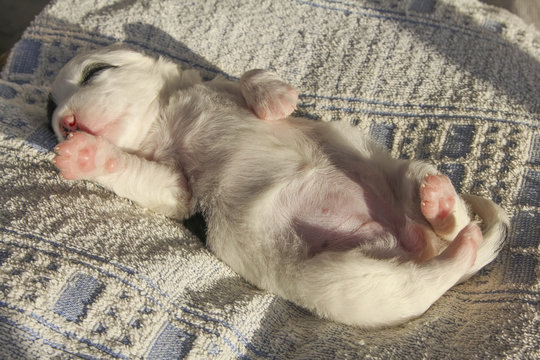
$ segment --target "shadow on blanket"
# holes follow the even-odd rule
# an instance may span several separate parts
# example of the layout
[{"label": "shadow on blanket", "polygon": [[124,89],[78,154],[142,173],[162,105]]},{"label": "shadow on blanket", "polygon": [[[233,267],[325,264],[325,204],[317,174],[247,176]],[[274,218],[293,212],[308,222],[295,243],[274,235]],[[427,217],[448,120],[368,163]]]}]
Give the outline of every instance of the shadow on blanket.
[{"label": "shadow on blanket", "polygon": [[[534,58],[509,43],[501,36],[506,25],[487,18],[486,14],[465,14],[457,11],[446,2],[437,2],[437,11],[441,13],[450,13],[453,18],[459,19],[459,23],[467,24],[467,28],[458,26],[448,26],[452,32],[459,32],[472,39],[478,38],[483,40],[492,56],[483,57],[473,56],[464,56],[472,51],[468,42],[453,42],[451,38],[438,35],[440,23],[430,31],[418,31],[421,29],[414,25],[422,20],[413,16],[407,21],[399,21],[395,22],[398,27],[410,33],[427,46],[434,48],[452,64],[459,69],[464,69],[476,79],[491,83],[498,90],[524,106],[532,112],[540,113],[540,104],[537,99],[540,92],[540,83],[533,77],[528,75],[528,68],[532,68],[535,74],[540,74],[540,63]],[[435,0],[423,1],[416,0],[411,3],[417,3],[416,11],[422,13],[428,13],[434,10]],[[500,65],[497,69],[491,65],[496,62]],[[459,96],[459,89],[456,89],[455,97]],[[513,59],[513,61],[505,61],[501,59]],[[375,6],[377,1],[372,1]]]},{"label": "shadow on blanket", "polygon": [[[200,71],[204,80],[210,80],[219,74],[229,78],[234,79],[234,77],[226,73],[194,52],[181,42],[178,41],[168,34],[150,24],[138,23],[124,25],[124,30],[127,36],[125,43],[136,47],[151,54],[158,55],[162,55],[170,58],[174,61],[189,65],[184,68],[194,68]],[[238,70],[243,73],[243,68]]]}]

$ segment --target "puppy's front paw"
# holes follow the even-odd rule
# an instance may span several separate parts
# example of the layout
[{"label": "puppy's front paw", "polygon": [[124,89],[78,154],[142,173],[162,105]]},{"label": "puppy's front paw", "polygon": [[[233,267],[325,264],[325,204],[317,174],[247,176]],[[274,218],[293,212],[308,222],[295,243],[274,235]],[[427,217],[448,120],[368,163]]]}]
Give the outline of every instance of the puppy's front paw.
[{"label": "puppy's front paw", "polygon": [[93,179],[98,176],[115,172],[119,166],[119,159],[108,142],[103,139],[84,132],[74,132],[69,135],[68,139],[59,144],[55,149],[56,155],[54,162],[63,177],[68,180],[83,179]]},{"label": "puppy's front paw", "polygon": [[267,120],[275,120],[282,119],[290,115],[295,109],[298,99],[298,90],[280,80],[276,75],[264,70],[251,70],[243,75],[241,79],[241,91],[249,107],[260,119]]}]

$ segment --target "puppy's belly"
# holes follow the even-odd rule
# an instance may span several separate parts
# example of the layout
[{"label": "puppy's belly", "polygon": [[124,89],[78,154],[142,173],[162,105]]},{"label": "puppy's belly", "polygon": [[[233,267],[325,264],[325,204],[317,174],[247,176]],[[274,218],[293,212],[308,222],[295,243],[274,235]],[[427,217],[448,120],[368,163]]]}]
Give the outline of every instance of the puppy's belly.
[{"label": "puppy's belly", "polygon": [[325,251],[345,251],[355,248],[359,248],[379,257],[394,256],[404,252],[411,253],[414,257],[425,249],[428,239],[425,231],[412,221],[408,219],[389,200],[370,190],[369,186],[364,186],[352,181],[345,181],[322,186],[333,188],[323,190],[316,196],[309,196],[305,193],[300,196],[301,199],[292,220],[293,229],[306,245],[309,258]]},{"label": "puppy's belly", "polygon": [[386,231],[382,225],[364,214],[348,214],[342,217],[331,214],[335,209],[322,208],[324,209],[316,209],[321,212],[320,216],[315,216],[308,218],[296,218],[293,222],[294,229],[307,246],[307,253],[310,257],[324,251],[345,251],[359,246],[373,248],[374,246],[385,248],[395,248],[397,245],[397,239],[390,233]]},{"label": "puppy's belly", "polygon": [[306,244],[308,256],[313,256],[324,251],[345,251],[359,246],[373,248],[371,247],[393,248],[397,247],[397,239],[393,230],[387,227],[373,218],[367,209],[363,208],[364,203],[357,194],[352,198],[347,198],[347,194],[331,194],[320,203],[307,202],[296,215],[293,219],[293,229]]}]

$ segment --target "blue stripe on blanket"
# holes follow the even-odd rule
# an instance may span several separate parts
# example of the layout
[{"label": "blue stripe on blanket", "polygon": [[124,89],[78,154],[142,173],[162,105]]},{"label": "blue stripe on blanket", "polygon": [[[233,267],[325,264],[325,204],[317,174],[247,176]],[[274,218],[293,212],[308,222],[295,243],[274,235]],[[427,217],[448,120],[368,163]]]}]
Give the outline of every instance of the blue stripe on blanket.
[{"label": "blue stripe on blanket", "polygon": [[[494,115],[498,114],[504,117],[513,117],[515,116],[536,121],[540,121],[540,117],[525,113],[520,113],[505,111],[494,108],[483,108],[472,106],[467,106],[458,108],[452,105],[448,105],[430,104],[398,102],[386,100],[368,99],[357,97],[330,96],[324,95],[302,93],[299,97],[302,99],[306,98],[321,99],[333,101],[341,101],[349,103],[360,103],[370,105],[378,105],[388,107],[406,108],[413,109],[451,111],[462,110],[466,113],[477,112]],[[486,115],[481,117],[479,119],[490,121],[494,119]]]},{"label": "blue stripe on blanket", "polygon": [[[504,118],[486,117],[487,116],[471,115],[466,113],[458,114],[454,114],[422,113],[405,112],[395,111],[391,111],[375,109],[360,109],[347,106],[337,106],[332,105],[328,106],[321,106],[320,110],[338,111],[342,111],[346,113],[359,113],[383,117],[398,118],[400,117],[405,118],[409,118],[426,119],[430,120],[434,119],[467,120],[476,120],[497,123],[497,122],[516,125],[524,125],[536,129],[540,128],[540,125],[537,118],[533,117],[530,119],[533,121],[513,120]],[[309,107],[315,107],[310,104],[301,104],[300,107],[308,108]],[[421,104],[417,106],[422,106]]]},{"label": "blue stripe on blanket", "polygon": [[[352,14],[367,17],[394,21],[400,23],[406,23],[416,25],[427,28],[432,28],[438,30],[445,30],[450,32],[480,39],[486,41],[496,43],[506,47],[511,46],[506,42],[501,40],[497,37],[489,36],[489,32],[483,33],[469,27],[452,24],[448,24],[438,21],[434,21],[431,18],[423,16],[409,16],[404,12],[395,11],[391,12],[374,8],[361,7],[350,9],[346,9],[347,4],[331,5],[319,4],[314,1],[300,0],[295,0],[297,3],[329,11],[342,13],[348,16]],[[490,33],[491,28],[485,27]],[[428,6],[423,7],[427,10]],[[418,6],[419,10],[422,7]]]}]

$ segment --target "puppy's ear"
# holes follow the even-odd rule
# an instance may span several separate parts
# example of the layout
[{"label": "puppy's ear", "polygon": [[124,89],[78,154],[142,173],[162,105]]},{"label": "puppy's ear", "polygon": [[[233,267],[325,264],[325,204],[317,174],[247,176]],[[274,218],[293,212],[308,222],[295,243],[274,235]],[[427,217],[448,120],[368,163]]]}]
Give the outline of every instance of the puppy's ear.
[{"label": "puppy's ear", "polygon": [[82,76],[80,82],[79,81],[80,86],[84,86],[86,85],[94,78],[104,71],[111,68],[116,68],[117,66],[105,63],[93,63],[89,65],[88,65],[84,68],[82,72]]}]

